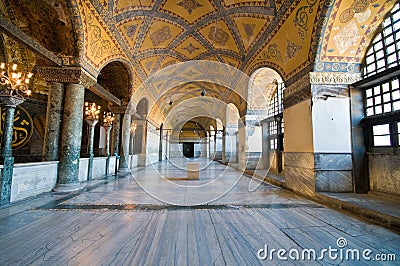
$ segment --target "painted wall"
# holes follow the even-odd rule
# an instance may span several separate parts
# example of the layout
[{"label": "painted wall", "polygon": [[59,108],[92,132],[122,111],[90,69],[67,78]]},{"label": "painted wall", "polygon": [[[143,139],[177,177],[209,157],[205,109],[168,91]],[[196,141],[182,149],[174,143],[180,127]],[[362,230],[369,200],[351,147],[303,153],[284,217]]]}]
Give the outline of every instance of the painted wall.
[{"label": "painted wall", "polygon": [[307,100],[294,106],[284,110],[283,114],[285,123],[285,152],[313,152],[313,136],[312,123],[311,100]]},{"label": "painted wall", "polygon": [[[351,153],[351,136],[350,113],[350,104],[348,98],[332,98],[330,97],[325,100],[321,99],[313,99],[312,112],[313,138],[314,152],[344,153]],[[284,123],[290,128],[289,123]]]}]

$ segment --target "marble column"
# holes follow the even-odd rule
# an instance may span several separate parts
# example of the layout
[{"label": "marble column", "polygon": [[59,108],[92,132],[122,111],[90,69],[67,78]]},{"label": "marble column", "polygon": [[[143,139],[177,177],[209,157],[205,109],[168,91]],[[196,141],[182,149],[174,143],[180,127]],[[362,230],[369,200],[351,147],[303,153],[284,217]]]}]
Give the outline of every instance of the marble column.
[{"label": "marble column", "polygon": [[93,153],[94,137],[94,133],[95,125],[97,124],[98,120],[88,119],[86,119],[87,124],[88,122],[89,130],[89,144],[88,149],[89,155],[88,174],[87,179],[88,181],[92,179],[93,163],[94,154]]},{"label": "marble column", "polygon": [[104,125],[103,126],[106,132],[105,141],[105,150],[107,158],[106,165],[106,173],[104,174],[108,175],[109,173],[110,155],[110,133],[112,126]]},{"label": "marble column", "polygon": [[77,84],[67,84],[66,86],[65,99],[63,119],[60,156],[58,179],[56,187],[54,190],[58,192],[72,191],[81,189],[82,187],[79,182],[79,160],[80,156],[82,132],[83,118],[84,92],[84,86]]},{"label": "marble column", "polygon": [[217,130],[215,130],[214,135],[214,151],[213,160],[215,160],[217,153]]},{"label": "marble column", "polygon": [[245,117],[244,117],[238,120],[238,134],[237,138],[238,144],[238,151],[237,149],[238,157],[238,161],[239,169],[243,171],[244,171],[247,165],[247,153],[246,155],[247,149],[247,135],[245,122]]},{"label": "marble column", "polygon": [[222,137],[222,163],[226,163],[226,128],[227,127],[223,126]]},{"label": "marble column", "polygon": [[55,161],[59,160],[59,145],[61,132],[63,109],[64,87],[63,83],[51,82],[50,87],[48,98],[46,120],[46,126],[44,139],[42,161]]},{"label": "marble column", "polygon": [[0,206],[10,203],[11,193],[11,187],[13,174],[14,158],[12,154],[13,125],[14,121],[15,108],[25,100],[22,98],[11,96],[1,96],[0,99],[4,104],[6,108],[6,113],[3,131],[3,139],[2,148],[4,163],[2,171],[1,180]]},{"label": "marble column", "polygon": [[121,115],[122,114],[115,113],[112,131],[111,134],[111,151],[111,155],[114,155],[116,152],[117,154],[120,152],[119,147],[120,141]]},{"label": "marble column", "polygon": [[120,154],[121,158],[120,160],[119,169],[129,169],[129,154],[130,134],[131,118],[131,114],[124,114],[123,117],[122,129],[121,144],[121,150]]}]

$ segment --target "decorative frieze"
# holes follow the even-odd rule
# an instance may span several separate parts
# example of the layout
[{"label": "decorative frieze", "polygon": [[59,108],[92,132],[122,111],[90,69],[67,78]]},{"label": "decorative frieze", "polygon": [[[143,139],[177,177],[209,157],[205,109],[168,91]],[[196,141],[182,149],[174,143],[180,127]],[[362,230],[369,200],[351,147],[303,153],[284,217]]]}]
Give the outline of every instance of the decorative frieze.
[{"label": "decorative frieze", "polygon": [[48,82],[68,83],[73,84],[78,84],[82,85],[87,88],[88,88],[96,83],[96,79],[81,67],[39,67],[38,71],[42,78],[43,78]]},{"label": "decorative frieze", "polygon": [[309,75],[311,84],[335,84],[333,85],[340,84],[352,84],[360,80],[361,78],[361,74],[359,73],[346,73],[326,72],[310,72]]}]

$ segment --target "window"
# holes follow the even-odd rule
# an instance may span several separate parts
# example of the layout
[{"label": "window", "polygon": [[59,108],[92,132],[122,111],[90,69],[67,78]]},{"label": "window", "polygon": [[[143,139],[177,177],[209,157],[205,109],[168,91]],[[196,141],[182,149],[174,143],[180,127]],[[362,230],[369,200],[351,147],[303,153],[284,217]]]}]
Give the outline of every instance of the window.
[{"label": "window", "polygon": [[400,56],[400,3],[396,3],[388,17],[383,21],[380,32],[378,32],[368,49],[363,63],[362,72],[364,80],[360,81],[356,86],[363,90],[364,108],[364,113],[365,117],[363,121],[365,133],[366,144],[369,151],[380,150],[386,150],[397,151],[399,146],[400,130],[400,66],[399,62]]},{"label": "window", "polygon": [[362,69],[362,73],[364,77],[369,77],[388,69],[399,65],[400,53],[400,3],[397,3],[392,10],[390,16],[383,21],[382,26],[382,30],[377,34],[372,42],[366,55],[364,64]]},{"label": "window", "polygon": [[272,98],[270,103],[270,107],[268,110],[268,114],[269,142],[271,150],[278,150],[283,151],[283,134],[284,130],[283,115],[283,103],[282,99],[284,87],[284,83],[278,83],[277,88],[277,92]]}]

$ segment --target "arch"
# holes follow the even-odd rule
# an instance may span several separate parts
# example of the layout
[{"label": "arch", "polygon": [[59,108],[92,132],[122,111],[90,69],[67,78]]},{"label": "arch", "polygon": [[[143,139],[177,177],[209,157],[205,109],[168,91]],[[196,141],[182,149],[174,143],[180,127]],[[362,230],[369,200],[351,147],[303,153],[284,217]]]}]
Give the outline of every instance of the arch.
[{"label": "arch", "polygon": [[283,83],[283,80],[279,73],[273,69],[268,67],[258,68],[258,69],[252,73],[248,86],[247,100],[248,102],[248,108],[255,111],[265,111],[269,108],[269,104],[271,99],[275,93],[277,89],[277,83]]},{"label": "arch", "polygon": [[142,98],[139,102],[137,106],[136,107],[136,113],[142,117],[146,117],[148,113],[149,109],[148,111],[149,106],[149,102],[147,98]]},{"label": "arch", "polygon": [[[349,1],[327,1],[320,12],[319,19],[322,23],[317,23],[315,32],[314,43],[310,48],[311,60],[313,70],[319,72],[350,72],[359,73],[360,69],[360,64],[366,52],[367,46],[375,35],[370,33],[376,31],[386,15],[397,1],[366,1],[361,5],[357,7]],[[348,41],[344,42],[345,38]]]},{"label": "arch", "polygon": [[110,91],[113,95],[122,100],[127,100],[131,97],[133,89],[133,73],[131,68],[127,61],[120,59],[111,60],[106,64],[102,68],[97,77],[97,82],[102,86]]}]

